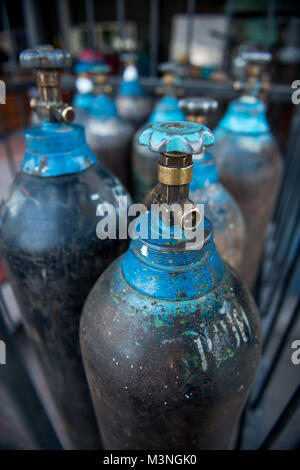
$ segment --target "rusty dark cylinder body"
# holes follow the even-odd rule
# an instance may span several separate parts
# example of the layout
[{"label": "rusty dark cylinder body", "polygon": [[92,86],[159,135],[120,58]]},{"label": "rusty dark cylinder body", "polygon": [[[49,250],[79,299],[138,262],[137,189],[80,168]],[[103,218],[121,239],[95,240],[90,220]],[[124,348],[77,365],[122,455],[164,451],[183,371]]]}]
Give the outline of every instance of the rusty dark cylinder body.
[{"label": "rusty dark cylinder body", "polygon": [[[172,283],[166,280],[170,293],[178,280],[178,276],[199,278],[199,289],[206,289],[207,283],[201,284],[200,279],[208,279],[215,285],[211,291],[190,300],[185,300],[186,293],[181,281],[182,289],[171,301],[158,299],[153,295],[145,295],[126,282],[123,269],[132,270],[133,282],[137,281],[138,274],[130,250],[106,270],[95,285],[86,302],[81,322],[81,345],[86,373],[105,449],[156,449],[165,450],[188,449],[223,449],[227,448],[251,387],[260,357],[261,336],[258,312],[247,290],[231,269],[221,261],[213,247],[211,255],[222,272],[220,282],[214,281],[217,272],[214,266],[207,266],[207,260],[190,272],[187,265],[170,273]],[[141,288],[150,286],[159,295],[159,283],[167,276],[164,268],[152,275],[146,262],[141,269]],[[149,269],[148,285],[144,279]],[[168,295],[164,287],[160,295]],[[141,249],[139,259],[146,250]]]},{"label": "rusty dark cylinder body", "polygon": [[96,156],[97,156],[100,163],[114,173],[126,187],[129,191],[131,185],[130,180],[130,140],[126,137],[121,136],[115,137],[107,137],[99,143],[96,137],[90,136],[88,134],[87,138],[89,145]]},{"label": "rusty dark cylinder body", "polygon": [[239,272],[249,288],[253,287],[258,271],[263,249],[267,227],[272,215],[282,176],[282,160],[277,146],[272,136],[238,136],[234,137],[221,129],[218,136],[216,132],[216,142],[214,148],[214,154],[217,158],[218,167],[221,181],[234,197],[243,213],[246,225],[246,236],[243,262]]},{"label": "rusty dark cylinder body", "polygon": [[96,235],[96,207],[101,201],[116,204],[116,193],[124,194],[124,189],[116,179],[98,164],[85,171],[57,177],[45,177],[31,176],[21,172],[17,175],[0,208],[0,248],[10,280],[20,306],[26,330],[34,344],[55,402],[73,447],[79,449],[101,448],[99,436],[81,359],[78,330],[82,306],[89,291],[99,275],[126,247],[126,243],[121,244],[116,240],[100,241]]},{"label": "rusty dark cylinder body", "polygon": [[97,156],[100,163],[116,175],[129,191],[131,185],[130,176],[130,162],[131,140],[133,129],[129,124],[118,119],[119,118],[108,120],[104,122],[93,117],[91,117],[87,123],[86,130],[86,134],[87,142],[94,154]]}]

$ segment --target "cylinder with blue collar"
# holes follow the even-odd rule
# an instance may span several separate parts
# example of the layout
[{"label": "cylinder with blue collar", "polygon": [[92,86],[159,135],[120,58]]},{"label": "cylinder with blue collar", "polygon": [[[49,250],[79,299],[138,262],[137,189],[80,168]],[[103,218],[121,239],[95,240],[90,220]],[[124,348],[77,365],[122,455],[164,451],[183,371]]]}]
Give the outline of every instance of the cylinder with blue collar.
[{"label": "cylinder with blue collar", "polygon": [[71,122],[74,118],[73,108],[62,102],[60,88],[60,73],[63,68],[70,65],[71,59],[69,52],[54,49],[50,45],[24,51],[19,60],[24,67],[36,69],[39,97],[32,102],[42,121],[41,125],[25,131],[26,151],[21,169],[16,175],[0,205],[0,251],[12,286],[19,305],[26,331],[35,348],[58,413],[58,419],[55,423],[64,447],[68,449],[100,449],[101,444],[83,368],[79,343],[79,320],[84,301],[95,280],[114,259],[126,249],[126,241],[98,239],[96,233],[98,207],[107,202],[118,208],[118,198],[127,194],[119,180],[101,166],[86,142],[84,128]]},{"label": "cylinder with blue collar", "polygon": [[120,118],[115,101],[111,95],[111,88],[107,81],[107,75],[109,71],[109,67],[105,65],[100,65],[92,69],[95,84],[93,101],[89,111],[89,117],[86,124],[86,135],[88,144],[102,165],[112,171],[129,190],[130,188],[130,154],[131,140],[134,130],[131,124]]},{"label": "cylinder with blue collar", "polygon": [[283,171],[281,155],[267,120],[265,103],[259,98],[267,93],[269,86],[264,78],[263,67],[270,59],[270,53],[253,52],[245,54],[246,74],[246,83],[236,83],[236,87],[244,92],[240,97],[229,104],[227,111],[215,130],[215,136],[214,155],[216,159],[221,181],[234,197],[242,211],[245,220],[246,228],[245,255],[243,260],[241,274],[249,288],[253,287],[257,276],[264,243],[267,226],[272,216],[277,195],[280,185]]},{"label": "cylinder with blue collar", "polygon": [[94,97],[92,92],[93,90],[93,84],[91,79],[89,75],[92,65],[86,62],[82,63],[77,63],[74,68],[74,72],[77,74],[76,81],[76,93],[73,99],[73,105],[75,110],[76,116],[75,122],[84,126],[86,125],[87,119],[89,114],[89,110],[93,102]]},{"label": "cylinder with blue collar", "polygon": [[155,123],[148,125],[140,135],[140,143],[159,153],[158,176],[160,185],[150,210],[140,215],[133,224],[130,248],[101,275],[86,301],[81,321],[80,336],[83,360],[105,450],[181,450],[226,449],[237,426],[259,363],[261,350],[261,331],[259,314],[250,293],[234,271],[221,258],[214,246],[212,224],[189,198],[189,187],[193,171],[192,154],[201,153],[202,148],[211,144],[214,138],[208,128],[197,123],[181,121],[175,122]]},{"label": "cylinder with blue collar", "polygon": [[152,101],[151,97],[145,95],[143,88],[140,82],[136,61],[136,54],[127,52],[122,54],[121,58],[124,64],[122,79],[116,99],[116,104],[119,115],[123,119],[131,123],[135,130],[146,121],[150,114],[152,109]]}]

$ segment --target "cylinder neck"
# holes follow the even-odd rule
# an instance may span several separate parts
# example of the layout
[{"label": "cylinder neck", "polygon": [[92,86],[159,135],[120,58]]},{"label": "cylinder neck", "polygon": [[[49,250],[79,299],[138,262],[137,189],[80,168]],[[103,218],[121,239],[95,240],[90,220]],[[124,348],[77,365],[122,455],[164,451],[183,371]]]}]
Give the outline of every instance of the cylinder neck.
[{"label": "cylinder neck", "polygon": [[213,241],[213,232],[211,223],[205,218],[204,225],[204,236],[203,243],[200,249],[187,249],[186,242],[167,243],[161,244],[157,241],[139,239],[133,240],[122,261],[122,271],[126,281],[136,290],[151,297],[172,301],[181,300],[187,300],[199,297],[211,291],[221,279],[223,274],[223,263],[215,248]]}]

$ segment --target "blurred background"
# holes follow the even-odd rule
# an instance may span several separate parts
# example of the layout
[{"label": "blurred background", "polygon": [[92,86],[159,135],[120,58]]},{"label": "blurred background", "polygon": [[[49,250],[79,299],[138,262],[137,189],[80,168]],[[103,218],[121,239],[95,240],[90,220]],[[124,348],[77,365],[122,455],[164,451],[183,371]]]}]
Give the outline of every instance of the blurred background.
[{"label": "blurred background", "polygon": [[[299,387],[300,365],[292,364],[292,342],[300,338],[299,311],[299,287],[300,277],[299,244],[300,237],[299,196],[300,161],[298,157],[300,141],[300,107],[292,102],[292,82],[300,79],[300,3],[296,1],[256,0],[207,1],[185,0],[130,0],[92,1],[58,0],[54,3],[37,0],[0,1],[0,77],[6,84],[6,104],[0,104],[0,198],[4,194],[21,164],[24,152],[23,129],[33,124],[29,101],[36,93],[35,80],[32,74],[20,69],[18,57],[22,50],[46,43],[71,51],[74,65],[88,61],[94,65],[104,62],[112,67],[108,81],[116,94],[121,81],[123,67],[121,57],[124,52],[135,52],[140,81],[146,94],[154,99],[156,89],[160,82],[159,64],[167,61],[185,66],[180,85],[186,95],[207,96],[219,99],[220,106],[209,127],[214,128],[225,113],[228,103],[238,95],[233,86],[234,80],[243,78],[238,59],[241,52],[259,50],[272,52],[272,60],[269,66],[270,88],[266,101],[268,120],[283,156],[284,164],[284,176],[274,215],[268,230],[264,252],[254,293],[263,315],[265,329],[270,332],[270,341],[266,349],[254,390],[254,403],[248,405],[242,417],[240,429],[233,447],[253,449],[263,446],[267,448],[290,449],[300,447]],[[0,449],[57,448],[64,444],[64,432],[34,353],[25,335],[18,309],[3,267],[0,268],[0,304],[1,310],[0,339],[5,340],[9,360],[14,363],[15,368],[0,367]],[[64,74],[62,84],[64,99],[71,102],[75,93],[76,74],[71,70]]]}]

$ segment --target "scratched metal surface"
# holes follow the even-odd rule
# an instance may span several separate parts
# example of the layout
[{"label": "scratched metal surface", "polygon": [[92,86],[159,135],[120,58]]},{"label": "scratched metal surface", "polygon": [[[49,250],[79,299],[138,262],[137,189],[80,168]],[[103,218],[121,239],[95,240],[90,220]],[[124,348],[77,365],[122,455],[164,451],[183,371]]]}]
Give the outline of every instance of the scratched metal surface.
[{"label": "scratched metal surface", "polygon": [[228,265],[223,262],[215,250],[212,240],[211,225],[206,221],[206,241],[203,250],[187,251],[177,244],[163,245],[140,240],[132,241],[129,250],[109,267],[96,283],[86,302],[81,322],[81,344],[86,372],[105,449],[221,449],[227,447],[251,387],[260,358],[261,336],[259,315],[250,294]]}]

